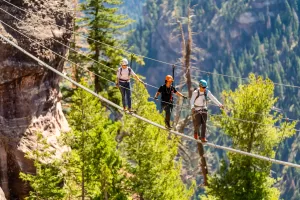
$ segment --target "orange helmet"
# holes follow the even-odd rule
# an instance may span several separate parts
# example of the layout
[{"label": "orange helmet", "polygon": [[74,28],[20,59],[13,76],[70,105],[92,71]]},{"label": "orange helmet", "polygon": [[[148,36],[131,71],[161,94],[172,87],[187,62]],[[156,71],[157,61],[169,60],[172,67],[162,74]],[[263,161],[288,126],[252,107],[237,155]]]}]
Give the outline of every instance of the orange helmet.
[{"label": "orange helmet", "polygon": [[169,82],[173,82],[173,77],[171,75],[167,75],[165,79],[165,80]]}]

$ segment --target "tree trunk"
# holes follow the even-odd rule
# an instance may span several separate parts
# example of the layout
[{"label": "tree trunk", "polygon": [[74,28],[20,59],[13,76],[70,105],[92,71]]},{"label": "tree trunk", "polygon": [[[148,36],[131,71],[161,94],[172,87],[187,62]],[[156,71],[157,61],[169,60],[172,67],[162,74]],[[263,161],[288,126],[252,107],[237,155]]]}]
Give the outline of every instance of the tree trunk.
[{"label": "tree trunk", "polygon": [[[180,30],[180,31],[182,42],[182,68],[181,66],[182,71],[180,72],[184,73],[185,69],[185,60],[186,50],[185,48],[186,44],[184,36],[184,31],[181,23],[178,19],[177,22],[179,26]],[[180,118],[180,112],[182,108],[180,107],[182,104],[182,98],[178,98],[177,103],[176,101],[177,106],[174,122],[175,126],[177,125]],[[179,92],[181,92],[183,87],[184,78],[185,77],[181,76],[179,84],[180,85],[178,89]]]},{"label": "tree trunk", "polygon": [[200,161],[201,171],[203,175],[203,180],[204,186],[208,186],[207,176],[208,172],[206,160],[204,156],[204,149],[202,144],[198,143],[198,150],[200,157]]},{"label": "tree trunk", "polygon": [[[82,140],[82,163],[83,161],[82,168],[82,180],[81,184],[82,200],[86,199],[85,198],[85,151],[84,153],[85,147],[85,128],[83,124],[81,124]],[[81,90],[81,108],[82,120],[84,120],[85,116],[83,104],[83,95],[82,97],[83,92]]]},{"label": "tree trunk", "polygon": [[[182,42],[182,74],[186,74],[186,83],[188,91],[188,95],[190,99],[192,96],[193,91],[190,66],[191,61],[192,47],[193,43],[192,38],[192,32],[190,16],[191,16],[191,10],[189,6],[188,11],[188,39],[186,43],[184,35],[184,30],[180,21],[178,19],[177,21],[180,31]],[[200,156],[200,162],[201,160],[200,166],[204,181],[204,185],[207,186],[208,184],[207,178],[208,170],[206,160],[204,156],[204,149],[202,144],[199,143],[197,144],[198,148],[198,152]],[[176,103],[177,105],[176,113],[174,121],[174,125],[178,123],[180,118],[180,112],[181,108],[180,108],[182,101],[181,99],[178,99]],[[183,132],[184,128],[188,123],[191,118],[191,117],[187,116],[186,118],[181,121],[180,120],[180,125],[178,129],[179,132]],[[180,93],[182,89],[182,88],[184,84],[182,82],[185,80],[181,79],[180,86],[178,90]],[[182,78],[184,77],[183,75]]]},{"label": "tree trunk", "polygon": [[[101,89],[100,80],[98,76],[95,76],[94,78],[94,82],[95,92],[98,93],[102,90]],[[94,46],[95,44],[95,48],[94,61],[95,59],[98,63],[99,62],[100,50],[100,48],[99,43],[95,43]],[[95,74],[99,74],[98,73],[97,67],[93,67],[93,71]],[[99,34],[98,29],[97,27],[94,27],[95,34],[97,35]],[[97,7],[95,11],[95,16],[98,16],[99,8]]]},{"label": "tree trunk", "polygon": [[[101,89],[100,80],[98,76],[95,76],[94,78],[94,82],[95,92],[98,93],[102,90]],[[95,52],[95,60],[97,61],[99,60],[100,50],[97,46]],[[94,73],[98,74],[96,73],[98,73],[96,68],[94,68]]]},{"label": "tree trunk", "polygon": [[185,59],[186,75],[187,80],[188,94],[190,99],[192,96],[192,84],[191,77],[190,64],[192,49],[192,42],[193,44],[192,37],[191,20],[190,21],[191,10],[192,9],[188,8],[188,40],[186,46],[186,59]]},{"label": "tree trunk", "polygon": [[[189,98],[193,97],[192,96],[193,91],[191,77],[190,64],[192,49],[192,43],[193,45],[192,36],[191,22],[190,18],[191,14],[191,10],[189,7],[188,14],[188,41],[186,47],[186,57],[185,61],[186,65],[186,73],[187,83]],[[201,160],[200,166],[201,164],[201,169],[204,181],[204,185],[206,186],[208,185],[207,178],[208,170],[205,157],[204,156],[204,149],[202,144],[200,143],[198,143],[198,150],[200,157],[200,162]],[[193,131],[196,132],[196,130]]]}]

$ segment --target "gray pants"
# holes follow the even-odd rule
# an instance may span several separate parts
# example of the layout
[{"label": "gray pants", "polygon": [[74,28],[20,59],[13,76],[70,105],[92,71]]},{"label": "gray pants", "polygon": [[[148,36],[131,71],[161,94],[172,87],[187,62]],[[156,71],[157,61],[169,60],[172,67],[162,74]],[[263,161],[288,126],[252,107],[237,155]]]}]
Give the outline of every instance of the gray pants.
[{"label": "gray pants", "polygon": [[201,138],[205,138],[206,130],[207,113],[207,111],[201,111],[203,112],[197,111],[196,110],[193,118],[194,130],[194,131],[199,137],[200,133],[199,135],[199,129],[201,125]]}]

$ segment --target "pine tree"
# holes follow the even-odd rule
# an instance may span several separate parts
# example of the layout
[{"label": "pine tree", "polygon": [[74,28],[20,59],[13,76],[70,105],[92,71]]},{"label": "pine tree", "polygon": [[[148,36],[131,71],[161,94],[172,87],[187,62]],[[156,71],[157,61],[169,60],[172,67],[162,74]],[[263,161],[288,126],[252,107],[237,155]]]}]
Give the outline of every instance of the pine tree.
[{"label": "pine tree", "polygon": [[284,22],[287,24],[289,24],[293,18],[293,13],[289,3],[288,0],[285,0],[284,5],[285,3],[286,12],[284,16]]},{"label": "pine tree", "polygon": [[[99,99],[81,89],[76,89],[72,98],[72,102],[71,110],[68,116],[69,122],[73,131],[63,135],[61,139],[61,145],[70,147],[69,151],[66,151],[61,158],[57,160],[53,160],[54,152],[45,141],[39,142],[37,148],[30,154],[30,158],[35,160],[36,175],[26,174],[21,174],[21,178],[25,181],[29,182],[29,184],[33,189],[28,199],[75,199],[79,197],[83,199],[86,197],[93,199],[115,199],[122,200],[128,199],[127,192],[123,189],[124,185],[124,177],[122,173],[123,162],[117,149],[117,143],[115,140],[116,135],[120,127],[120,123],[110,121],[108,112],[100,104]],[[88,86],[82,80],[81,85]],[[40,135],[38,141],[42,140]]]},{"label": "pine tree", "polygon": [[[109,118],[109,114],[100,104],[99,99],[81,89],[77,89],[73,97],[73,102],[70,113],[67,117],[72,128],[72,131],[64,137],[65,144],[71,147],[72,151],[65,155],[65,170],[70,174],[65,178],[68,190],[69,198],[74,198],[77,196],[85,196],[94,199],[127,199],[125,192],[122,189],[122,176],[120,172],[122,165],[122,161],[117,149],[117,142],[115,141],[115,137],[120,127],[120,123],[112,122]],[[80,82],[84,85],[87,85],[83,82]]]},{"label": "pine tree", "polygon": [[19,177],[24,181],[28,183],[32,189],[29,195],[26,199],[31,200],[40,199],[59,200],[63,198],[65,194],[65,191],[63,187],[63,174],[60,168],[61,164],[61,160],[54,159],[55,155],[55,151],[49,147],[50,146],[44,138],[42,134],[37,134],[37,142],[35,146],[33,151],[27,153],[26,157],[30,159],[34,160],[34,166],[36,169],[36,174],[28,174],[21,172]]},{"label": "pine tree", "polygon": [[269,42],[268,38],[264,38],[264,44],[263,42],[264,46],[264,54],[267,55],[268,55],[269,47]]},{"label": "pine tree", "polygon": [[299,19],[297,14],[294,9],[294,8],[292,9],[293,15],[292,25],[293,29],[292,27],[293,33],[295,37],[298,36],[299,26]]},{"label": "pine tree", "polygon": [[[81,9],[84,14],[85,15],[80,24],[88,30],[88,35],[89,39],[87,41],[89,45],[89,57],[90,57],[97,61],[92,63],[89,69],[103,77],[111,81],[115,80],[116,66],[118,66],[123,55],[129,57],[128,53],[124,51],[126,47],[124,38],[127,34],[124,28],[132,22],[126,15],[118,14],[118,8],[114,6],[122,4],[122,0],[86,0],[81,5]],[[96,92],[101,92],[105,90],[109,87],[110,83],[106,80],[95,75],[94,80],[94,87]],[[108,97],[116,102],[115,95],[117,88],[110,88]],[[102,65],[105,65],[115,70],[112,70]]]},{"label": "pine tree", "polygon": [[[229,65],[227,69],[226,74],[228,74],[230,76],[234,76],[234,70],[236,70],[236,62],[233,54],[231,54],[229,62]],[[227,79],[231,82],[235,82],[237,80],[233,78],[229,78]]]},{"label": "pine tree", "polygon": [[272,55],[273,57],[277,56],[278,52],[277,54],[276,38],[272,35],[270,41],[270,46],[268,47],[270,47],[269,51],[269,55]]},{"label": "pine tree", "polygon": [[252,37],[252,41],[251,44],[252,48],[252,52],[250,53],[257,54],[260,52],[260,43],[261,45],[258,33],[256,32],[254,37]]},{"label": "pine tree", "polygon": [[[80,52],[84,45],[84,43],[80,38],[78,35],[85,31],[79,29],[78,23],[80,23],[80,21],[77,17],[78,13],[78,0],[75,0],[74,3],[73,18],[74,16],[73,25],[73,34],[71,38],[69,46],[70,46],[70,48],[68,56],[68,60],[72,62],[66,62],[64,68],[64,72],[65,72],[74,80],[78,82],[79,82],[86,72],[81,68],[79,66],[85,67],[84,66],[87,61],[87,58],[78,52]],[[60,88],[61,92],[63,96],[62,104],[63,104],[64,111],[68,112],[72,98],[71,98],[74,93],[76,86],[65,80],[62,80],[62,82]]]},{"label": "pine tree", "polygon": [[[274,148],[281,142],[295,133],[294,128],[296,123],[291,123],[285,122],[281,123],[281,128],[270,127],[270,124],[274,124],[281,119],[279,115],[278,117],[269,115],[272,107],[276,101],[274,97],[274,84],[269,80],[264,80],[260,77],[255,77],[252,73],[249,77],[250,81],[249,85],[241,85],[235,92],[224,92],[225,104],[228,109],[233,110],[229,117],[225,112],[222,113],[223,117],[214,118],[215,121],[219,123],[224,132],[231,137],[233,148],[239,149],[248,152],[274,158],[275,154]],[[278,189],[271,186],[276,182],[269,176],[272,165],[268,162],[246,156],[233,153],[228,153],[229,163],[223,161],[219,172],[210,178],[210,186],[207,190],[208,198],[203,199],[220,199],[224,200],[228,199],[232,200],[243,199],[264,199],[269,200],[278,199],[280,193]],[[245,120],[240,122],[232,118],[237,118]],[[250,123],[246,121],[254,121],[256,123]]]},{"label": "pine tree", "polygon": [[291,0],[291,4],[290,4],[292,8],[296,10],[297,12],[299,10],[298,5],[299,4],[297,0]]}]

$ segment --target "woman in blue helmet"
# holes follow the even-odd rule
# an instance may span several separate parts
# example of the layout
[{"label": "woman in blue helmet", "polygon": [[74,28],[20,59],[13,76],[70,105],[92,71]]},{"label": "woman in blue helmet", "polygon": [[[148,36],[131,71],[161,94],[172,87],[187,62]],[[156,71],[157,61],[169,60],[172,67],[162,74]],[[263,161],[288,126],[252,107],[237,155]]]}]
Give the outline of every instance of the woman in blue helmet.
[{"label": "woman in blue helmet", "polygon": [[207,102],[208,98],[210,99],[217,105],[222,109],[225,107],[218,101],[216,97],[214,97],[210,91],[206,89],[207,85],[206,81],[202,79],[199,83],[199,88],[193,92],[192,96],[190,100],[191,107],[193,116],[194,132],[194,138],[198,140],[199,134],[199,129],[201,125],[201,136],[200,138],[202,142],[207,142],[207,140],[205,136],[206,132],[207,111]]}]

